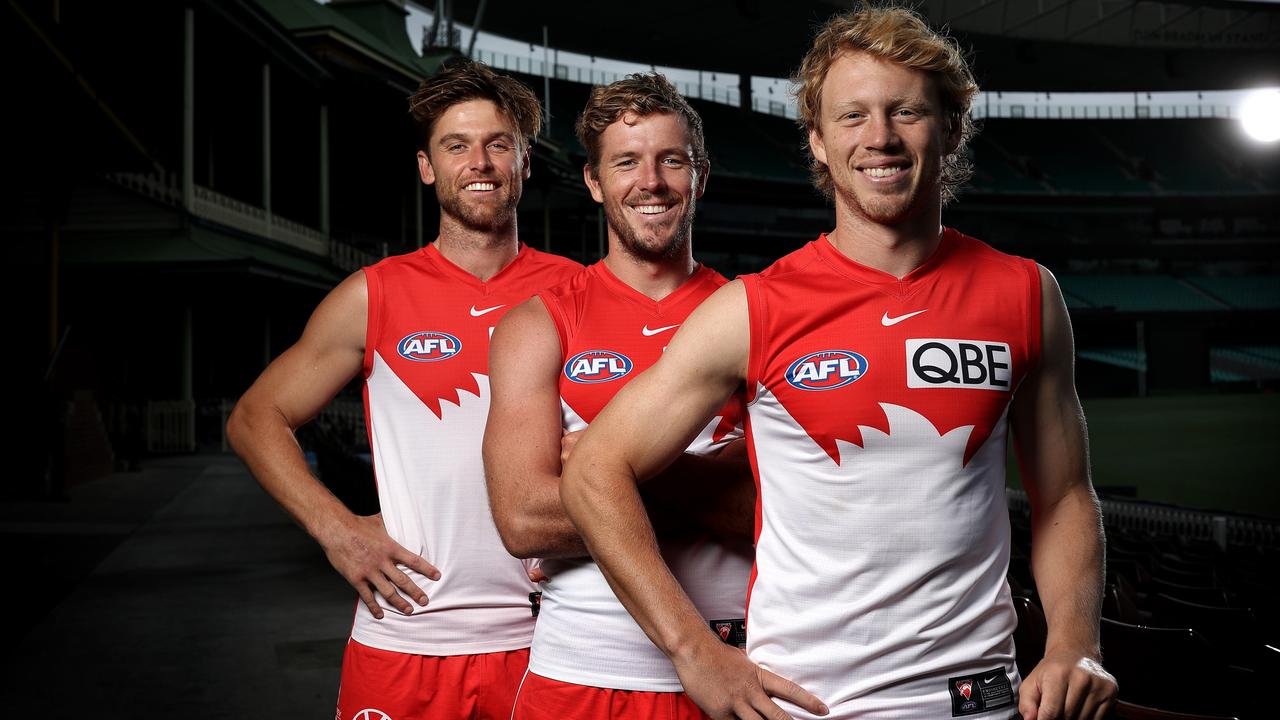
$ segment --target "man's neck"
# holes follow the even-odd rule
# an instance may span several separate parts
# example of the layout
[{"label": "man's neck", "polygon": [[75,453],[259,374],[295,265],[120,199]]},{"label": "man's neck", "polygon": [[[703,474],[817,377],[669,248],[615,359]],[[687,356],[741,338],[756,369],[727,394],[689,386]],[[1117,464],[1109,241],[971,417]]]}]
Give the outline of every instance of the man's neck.
[{"label": "man's neck", "polygon": [[482,281],[487,281],[513,261],[519,250],[516,224],[514,218],[508,227],[492,232],[477,231],[466,227],[446,215],[442,215],[436,245],[437,249],[446,259]]},{"label": "man's neck", "polygon": [[940,204],[920,209],[901,222],[891,225],[876,223],[850,207],[837,196],[837,226],[827,237],[838,250],[856,262],[892,275],[900,279],[927,261],[937,249],[941,240]]},{"label": "man's neck", "polygon": [[693,259],[688,244],[684,253],[670,260],[651,260],[638,258],[624,251],[611,234],[609,251],[603,260],[604,264],[615,277],[642,294],[654,301],[660,301],[684,284],[695,272],[697,264]]}]

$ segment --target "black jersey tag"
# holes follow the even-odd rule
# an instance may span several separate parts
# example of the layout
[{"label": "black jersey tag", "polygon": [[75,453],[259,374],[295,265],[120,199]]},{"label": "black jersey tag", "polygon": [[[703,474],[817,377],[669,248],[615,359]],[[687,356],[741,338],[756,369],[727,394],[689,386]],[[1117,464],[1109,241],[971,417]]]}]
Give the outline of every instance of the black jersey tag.
[{"label": "black jersey tag", "polygon": [[745,649],[746,642],[745,627],[745,618],[733,619],[713,620],[709,622],[710,627],[720,638],[726,644]]},{"label": "black jersey tag", "polygon": [[1014,697],[1011,683],[1003,667],[970,675],[948,678],[947,683],[952,702],[952,717],[961,717],[989,711],[1014,704]]},{"label": "black jersey tag", "polygon": [[542,592],[540,591],[533,592],[530,592],[528,596],[531,608],[531,615],[536,618],[539,615]]}]

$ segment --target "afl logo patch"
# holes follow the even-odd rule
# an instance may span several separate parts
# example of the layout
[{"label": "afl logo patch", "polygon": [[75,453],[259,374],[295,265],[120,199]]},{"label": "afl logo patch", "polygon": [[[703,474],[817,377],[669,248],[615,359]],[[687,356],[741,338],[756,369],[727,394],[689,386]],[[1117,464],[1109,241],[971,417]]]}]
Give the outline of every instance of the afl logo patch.
[{"label": "afl logo patch", "polygon": [[577,354],[569,359],[564,368],[565,376],[572,382],[584,384],[592,384],[606,382],[622,378],[631,372],[633,364],[629,358],[622,354],[606,350],[591,350]]},{"label": "afl logo patch", "polygon": [[462,346],[460,340],[455,336],[447,333],[431,331],[420,331],[409,334],[400,341],[397,348],[399,355],[406,359],[417,362],[432,362],[449,359],[459,353]]},{"label": "afl logo patch", "polygon": [[825,391],[845,386],[858,380],[866,373],[868,366],[866,358],[855,352],[843,350],[827,350],[809,354],[793,362],[786,371],[785,380],[791,385],[799,389],[809,391]]}]

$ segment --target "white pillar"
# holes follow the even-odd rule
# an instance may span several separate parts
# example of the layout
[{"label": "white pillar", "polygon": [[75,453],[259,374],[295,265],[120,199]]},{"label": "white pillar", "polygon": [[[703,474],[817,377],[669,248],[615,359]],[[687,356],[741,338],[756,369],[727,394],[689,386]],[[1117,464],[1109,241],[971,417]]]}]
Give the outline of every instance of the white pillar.
[{"label": "white pillar", "polygon": [[271,76],[269,63],[264,63],[262,67],[262,79],[261,83],[262,93],[262,202],[267,218],[267,223],[271,224],[272,214],[271,177],[271,101],[270,86]]},{"label": "white pillar", "polygon": [[193,380],[194,376],[193,369],[194,345],[193,312],[191,307],[187,306],[184,310],[183,323],[181,393],[181,400],[188,401],[193,401]]},{"label": "white pillar", "polygon": [[319,146],[318,150],[319,164],[319,219],[320,229],[323,234],[329,236],[330,230],[329,139],[328,109],[326,104],[321,104],[320,109]]},{"label": "white pillar", "polygon": [[182,194],[184,208],[190,211],[193,205],[194,189],[194,9],[188,6],[185,11],[183,78],[183,117],[182,174]]}]

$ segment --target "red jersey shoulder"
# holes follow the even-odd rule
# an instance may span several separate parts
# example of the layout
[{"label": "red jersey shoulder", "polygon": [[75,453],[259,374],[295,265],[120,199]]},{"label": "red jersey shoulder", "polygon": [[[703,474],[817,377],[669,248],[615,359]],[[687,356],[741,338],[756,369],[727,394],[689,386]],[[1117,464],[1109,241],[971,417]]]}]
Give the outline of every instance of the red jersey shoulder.
[{"label": "red jersey shoulder", "polygon": [[798,272],[802,272],[821,259],[814,245],[819,242],[826,242],[824,235],[815,240],[810,242],[798,249],[780,258],[761,272],[753,275],[762,279],[769,280],[780,278]]},{"label": "red jersey shoulder", "polygon": [[569,258],[537,250],[532,248],[527,249],[531,256],[530,260],[531,264],[540,269],[545,269],[548,273],[555,273],[555,278],[549,284],[560,282],[573,276],[584,269],[583,265]]},{"label": "red jersey shoulder", "polygon": [[582,315],[583,297],[593,275],[592,265],[579,270],[560,282],[543,289],[537,295],[556,327],[560,340],[562,354],[566,349],[566,338],[574,333]]}]

